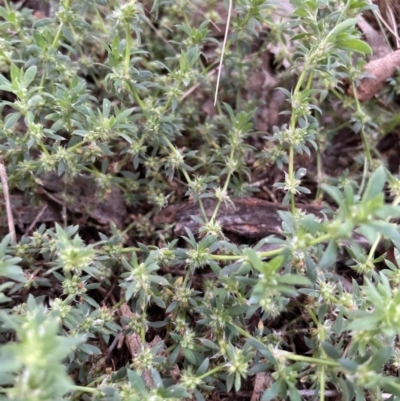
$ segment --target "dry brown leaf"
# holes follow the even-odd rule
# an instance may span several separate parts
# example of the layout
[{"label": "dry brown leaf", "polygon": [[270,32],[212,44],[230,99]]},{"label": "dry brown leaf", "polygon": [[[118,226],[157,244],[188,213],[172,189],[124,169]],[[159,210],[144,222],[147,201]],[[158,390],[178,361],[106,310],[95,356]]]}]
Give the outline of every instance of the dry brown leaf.
[{"label": "dry brown leaf", "polygon": [[263,393],[272,383],[272,379],[269,373],[265,372],[260,372],[256,374],[254,386],[252,395],[250,401],[259,401]]},{"label": "dry brown leaf", "polygon": [[366,42],[368,43],[372,50],[372,54],[368,61],[371,61],[383,57],[391,52],[391,49],[388,44],[382,32],[375,30],[371,24],[361,16],[358,16],[358,20],[357,25],[360,30],[363,34]]}]

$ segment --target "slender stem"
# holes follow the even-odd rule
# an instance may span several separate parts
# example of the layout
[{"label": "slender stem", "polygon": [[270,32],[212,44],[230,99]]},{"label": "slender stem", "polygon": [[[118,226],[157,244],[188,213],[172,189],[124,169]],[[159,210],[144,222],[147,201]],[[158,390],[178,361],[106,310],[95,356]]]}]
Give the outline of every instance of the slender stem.
[{"label": "slender stem", "polygon": [[199,205],[203,218],[205,222],[208,220],[204,207],[204,205],[201,198],[199,198]]},{"label": "slender stem", "polygon": [[[164,104],[163,113],[162,111],[163,115],[168,109],[172,102],[173,98],[174,97],[170,96],[167,101],[165,105]],[[176,85],[173,89],[177,89]]]},{"label": "slender stem", "polygon": [[57,47],[58,43],[59,40],[61,35],[63,24],[64,23],[61,23],[57,31],[56,35],[52,44],[52,47],[55,48]]},{"label": "slender stem", "polygon": [[67,149],[68,152],[72,152],[77,149],[84,145],[86,142],[87,141],[83,141],[79,142],[72,146]]},{"label": "slender stem", "polygon": [[102,17],[100,14],[97,4],[94,4],[94,7],[96,15],[100,23],[100,26],[103,32],[106,33],[107,33],[107,30]]},{"label": "slender stem", "polygon": [[51,155],[50,154],[48,150],[42,141],[43,140],[39,140],[38,142],[40,147],[41,147],[42,151],[47,155]]},{"label": "slender stem", "polygon": [[99,393],[99,390],[96,388],[92,388],[80,386],[73,386],[73,390],[84,392],[88,392],[93,394],[98,393]]},{"label": "slender stem", "polygon": [[[380,233],[378,233],[377,237],[372,245],[368,255],[368,261],[372,261],[374,258],[374,254],[376,250],[376,249],[380,242],[382,238],[382,234]],[[400,202],[400,196],[396,196],[392,203],[393,206],[398,206]]]},{"label": "slender stem", "polygon": [[316,364],[320,365],[325,366],[340,368],[341,365],[337,362],[329,360],[319,358],[309,357],[301,355],[294,354],[284,351],[280,352],[279,351],[279,356],[285,358],[289,360],[295,361],[306,362],[312,364]]},{"label": "slender stem", "polygon": [[309,315],[313,321],[316,326],[318,327],[320,324],[317,318],[311,308],[306,308],[307,311]]},{"label": "slender stem", "polygon": [[133,85],[129,82],[128,85],[132,95],[137,103],[138,103],[139,107],[143,110],[145,109],[145,105],[141,99],[140,98],[136,90]]},{"label": "slender stem", "polygon": [[127,301],[123,298],[114,305],[113,304],[112,309],[116,309],[115,310],[119,308],[120,306],[126,302]]},{"label": "slender stem", "polygon": [[[79,386],[75,385],[77,386],[73,386],[73,390],[77,392],[73,395],[72,401],[74,401],[80,399],[83,393],[87,392],[88,393],[97,394],[101,392],[101,391],[96,388],[94,388]],[[102,380],[104,379],[102,377],[101,380],[99,379],[95,380],[88,385],[94,386],[93,385],[96,383]]]},{"label": "slender stem", "polygon": [[125,74],[128,74],[130,65],[131,46],[132,40],[130,26],[130,24],[126,22],[125,27],[126,44],[125,51],[125,55],[124,70]]},{"label": "slender stem", "polygon": [[217,373],[225,368],[225,366],[223,365],[219,365],[213,369],[197,377],[198,379],[202,379],[201,380],[214,374]]},{"label": "slender stem", "polygon": [[227,41],[229,33],[230,21],[232,13],[233,1],[234,0],[229,0],[228,13],[227,17],[225,33],[222,48],[221,56],[218,71],[216,90],[215,89],[214,105],[216,105],[218,97],[218,92],[219,84],[221,76],[224,53],[225,53],[228,46]]},{"label": "slender stem", "polygon": [[[179,153],[177,149],[174,146],[169,139],[169,138],[164,135],[163,134],[163,138],[166,142],[168,146],[173,152],[173,153],[177,154]],[[192,181],[187,171],[183,169],[181,170],[183,174],[184,175],[186,180],[187,180],[188,184],[192,183]]]},{"label": "slender stem", "polygon": [[321,186],[322,174],[322,167],[321,150],[319,145],[318,144],[316,155],[317,178],[317,189],[315,198],[317,201],[322,199],[322,191]]},{"label": "slender stem", "polygon": [[[370,148],[367,139],[365,131],[364,124],[361,125],[360,135],[362,140],[364,152],[364,163],[362,180],[360,186],[358,193],[360,195],[364,188],[368,173],[369,167],[372,163],[372,158]],[[357,96],[357,88],[354,81],[352,83],[352,89],[356,106],[356,113],[361,116],[363,112]]]},{"label": "slender stem", "polygon": [[[218,198],[217,204],[213,213],[212,218],[211,216],[211,221],[215,221],[216,217],[222,202],[222,198],[220,198],[219,200]],[[223,190],[223,193],[226,193],[230,180],[232,173],[230,170],[229,172],[225,182]]]},{"label": "slender stem", "polygon": [[[229,184],[233,171],[230,169],[229,169],[227,177],[224,184],[223,190],[223,194],[226,194],[228,189]],[[219,200],[218,198],[217,204],[213,213],[212,218],[211,216],[211,221],[215,221],[217,214],[219,210],[220,206],[222,202],[222,196]],[[234,149],[232,145],[231,144],[231,149],[230,153],[229,162],[227,162],[231,165],[231,163],[230,162],[233,161],[234,155]]]},{"label": "slender stem", "polygon": [[[305,63],[303,70],[298,80],[292,96],[297,98],[297,94],[301,91],[301,88],[306,77],[307,71],[309,70],[312,60],[312,55],[310,61]],[[292,186],[294,179],[294,147],[292,143],[290,143],[289,150],[289,159],[288,172],[289,180]],[[295,130],[297,122],[297,118],[292,110],[292,114],[290,122],[290,129],[293,135]],[[295,211],[295,203],[294,192],[289,192],[290,200],[291,211],[294,215]]]},{"label": "slender stem", "polygon": [[321,365],[319,371],[320,369],[320,381],[320,401],[325,401],[325,366]]},{"label": "slender stem", "polygon": [[192,274],[192,270],[189,268],[188,270],[187,268],[186,274],[185,274],[182,286],[185,287],[186,287],[188,281],[191,274]]},{"label": "slender stem", "polygon": [[39,90],[41,93],[44,87],[46,76],[46,72],[45,65],[42,67],[44,67],[43,69],[40,85]]},{"label": "slender stem", "polygon": [[[289,155],[289,161],[288,172],[290,183],[292,184],[294,180],[294,148],[292,144],[290,144]],[[294,214],[296,210],[295,203],[294,192],[291,191],[289,195],[290,195],[290,205],[292,214]]]},{"label": "slender stem", "polygon": [[16,242],[16,237],[15,224],[11,204],[9,192],[8,179],[6,169],[4,163],[4,159],[2,155],[0,155],[0,178],[2,186],[2,192],[3,192],[6,211],[8,225],[11,241]]}]

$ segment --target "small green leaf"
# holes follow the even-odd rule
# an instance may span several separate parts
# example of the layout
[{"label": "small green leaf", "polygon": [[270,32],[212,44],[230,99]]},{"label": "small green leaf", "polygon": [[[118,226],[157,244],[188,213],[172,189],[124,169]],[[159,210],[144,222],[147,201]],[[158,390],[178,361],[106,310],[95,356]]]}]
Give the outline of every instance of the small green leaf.
[{"label": "small green leaf", "polygon": [[330,240],[328,245],[318,264],[320,269],[325,270],[331,267],[335,264],[337,257],[337,246],[335,241],[331,240]]},{"label": "small green leaf", "polygon": [[372,54],[372,50],[370,46],[365,42],[361,40],[357,39],[349,39],[345,40],[342,40],[335,43],[337,47],[346,50],[368,55]]},{"label": "small green leaf", "polygon": [[281,391],[282,391],[282,387],[286,387],[285,382],[284,384],[283,380],[279,380],[275,382],[264,392],[264,393],[261,399],[261,401],[270,401],[276,398]]},{"label": "small green leaf", "polygon": [[162,397],[167,398],[172,398],[179,399],[190,398],[190,395],[185,388],[185,387],[178,385],[174,385],[162,391]]},{"label": "small green leaf", "polygon": [[323,349],[328,356],[333,359],[336,360],[340,359],[341,357],[340,353],[337,351],[333,345],[325,341],[324,340],[321,344]]},{"label": "small green leaf", "polygon": [[55,22],[55,19],[51,18],[45,18],[35,21],[35,22],[33,26],[35,29],[47,26]]},{"label": "small green leaf", "polygon": [[102,353],[99,348],[91,344],[85,343],[78,345],[78,349],[79,349],[83,352],[89,355],[98,355],[102,354]]},{"label": "small green leaf", "polygon": [[326,40],[333,41],[336,35],[341,32],[349,28],[354,27],[358,20],[356,19],[358,18],[350,18],[340,23],[333,28],[329,33],[326,39]]},{"label": "small green leaf", "polygon": [[343,199],[343,195],[339,189],[335,187],[326,184],[322,184],[321,186],[322,190],[328,194],[336,203],[338,206],[342,203]]},{"label": "small green leaf", "polygon": [[139,375],[134,371],[128,369],[127,372],[127,376],[132,388],[133,388],[140,394],[144,396],[147,394],[147,390],[145,385],[143,381]]},{"label": "small green leaf", "polygon": [[303,286],[307,286],[312,284],[309,278],[300,275],[292,274],[286,274],[288,275],[279,276],[275,279],[281,284],[296,285]]},{"label": "small green leaf", "polygon": [[369,180],[365,191],[362,198],[362,204],[373,199],[378,195],[381,195],[384,186],[386,181],[386,173],[383,167],[381,166],[373,172]]},{"label": "small green leaf", "polygon": [[370,315],[364,317],[358,318],[356,319],[347,326],[348,331],[349,330],[353,330],[359,332],[365,330],[371,330],[379,326],[380,320],[381,320],[379,316],[375,315]]},{"label": "small green leaf", "polygon": [[352,360],[351,360],[347,358],[340,358],[338,361],[343,368],[351,372],[356,372],[358,368],[358,364]]},{"label": "small green leaf", "polygon": [[201,375],[205,373],[208,370],[209,366],[209,358],[206,358],[201,364],[197,370],[196,373],[197,375]]},{"label": "small green leaf", "polygon": [[375,352],[375,354],[370,358],[372,359],[368,364],[368,369],[371,370],[376,370],[380,369],[383,365],[385,365],[392,355],[393,353],[393,347],[389,346],[387,346],[381,348]]},{"label": "small green leaf", "polygon": [[31,84],[35,77],[37,73],[37,68],[36,66],[32,66],[28,68],[24,75],[22,85],[26,88]]},{"label": "small green leaf", "polygon": [[21,113],[17,112],[13,113],[11,113],[6,116],[5,118],[4,127],[5,129],[9,129],[13,127],[18,121],[21,116]]}]

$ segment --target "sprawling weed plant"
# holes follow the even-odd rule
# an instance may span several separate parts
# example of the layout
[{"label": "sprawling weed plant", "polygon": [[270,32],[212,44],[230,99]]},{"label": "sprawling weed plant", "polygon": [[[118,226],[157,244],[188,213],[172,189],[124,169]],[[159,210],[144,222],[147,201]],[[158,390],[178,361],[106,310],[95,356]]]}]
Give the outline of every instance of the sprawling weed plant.
[{"label": "sprawling weed plant", "polygon": [[[365,57],[371,51],[356,29],[357,16],[369,8],[369,2],[357,0],[292,0],[293,14],[281,20],[278,3],[266,0],[235,0],[225,47],[217,37],[230,2],[191,0],[167,1],[63,0],[50,2],[48,15],[12,5],[6,0],[0,10],[0,87],[1,95],[0,149],[12,191],[26,194],[33,202],[38,195],[43,174],[56,172],[67,184],[79,176],[92,177],[105,195],[115,186],[124,194],[126,204],[145,213],[125,230],[113,226],[94,243],[86,244],[78,233],[79,226],[43,226],[13,242],[8,234],[0,243],[0,399],[27,401],[68,400],[206,400],[213,392],[232,393],[251,389],[254,378],[264,373],[268,380],[261,401],[280,399],[301,400],[304,394],[315,394],[322,400],[335,389],[343,400],[381,399],[385,394],[399,397],[400,331],[400,232],[390,219],[400,216],[400,180],[386,171],[372,151],[378,126],[365,107],[341,89],[341,83],[348,82],[355,93]],[[266,237],[253,246],[232,243],[225,237],[217,217],[222,204],[230,204],[233,197],[252,194],[250,180],[254,170],[251,159],[259,166],[283,170],[284,181],[274,184],[284,192],[283,202],[291,206],[281,213],[284,238]],[[275,62],[289,66],[281,86],[287,100],[288,123],[263,134],[267,147],[260,151],[251,145],[254,117],[262,101],[245,92],[252,69],[257,68],[265,46],[251,47],[263,30],[268,43],[279,47]],[[363,139],[363,156],[355,159],[353,172],[345,172],[332,187],[323,172],[322,152],[329,139],[323,117],[332,113],[333,104],[339,102],[350,117],[344,123]],[[182,244],[165,229],[152,226],[151,215],[185,195],[199,204],[202,213],[199,237],[188,230]],[[304,180],[307,170],[296,161],[303,154],[315,156],[318,183],[317,198],[326,197],[335,207],[322,218],[296,209],[296,198],[311,193]],[[136,340],[137,348],[133,355],[117,357],[118,367],[110,363],[114,347],[125,336]],[[218,62],[224,57],[215,115],[205,115],[201,105],[214,97]],[[344,258],[354,277],[348,288],[336,271],[336,261]],[[376,252],[382,242],[395,248],[392,262]],[[204,210],[204,198],[216,198],[215,213],[209,219]],[[201,287],[195,285],[193,277],[209,271]],[[393,202],[387,204],[383,190],[386,182],[391,191]],[[128,304],[132,315],[120,315],[122,305]],[[151,329],[163,337],[151,343]],[[367,250],[358,244],[361,236],[368,245]],[[272,250],[262,251],[267,242],[275,245]]]}]

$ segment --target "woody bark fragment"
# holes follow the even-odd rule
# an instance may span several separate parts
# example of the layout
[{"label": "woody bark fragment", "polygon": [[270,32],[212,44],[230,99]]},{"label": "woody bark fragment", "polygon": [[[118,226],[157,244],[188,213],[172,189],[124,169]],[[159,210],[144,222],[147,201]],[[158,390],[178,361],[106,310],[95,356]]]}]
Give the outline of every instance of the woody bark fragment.
[{"label": "woody bark fragment", "polygon": [[[364,66],[364,72],[369,75],[362,79],[357,89],[357,96],[360,101],[367,101],[372,99],[383,87],[387,79],[395,75],[400,65],[400,50],[397,50],[381,58],[371,61]],[[349,95],[352,95],[351,86],[348,91]]]}]

